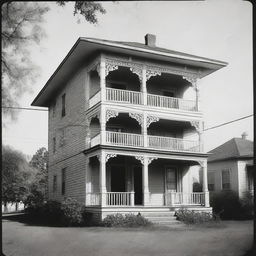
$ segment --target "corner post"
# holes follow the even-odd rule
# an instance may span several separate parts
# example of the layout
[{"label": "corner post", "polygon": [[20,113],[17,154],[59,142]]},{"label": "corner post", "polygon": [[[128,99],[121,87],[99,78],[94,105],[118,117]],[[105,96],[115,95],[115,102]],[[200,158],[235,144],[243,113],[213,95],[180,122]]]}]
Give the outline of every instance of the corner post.
[{"label": "corner post", "polygon": [[143,65],[142,72],[142,85],[143,101],[143,105],[147,105],[147,89],[146,84],[147,80],[146,75],[146,67],[147,66]]},{"label": "corner post", "polygon": [[209,200],[208,182],[207,175],[207,160],[203,160],[201,165],[203,169],[203,190],[205,197],[205,207],[210,207]]},{"label": "corner post", "polygon": [[143,179],[143,189],[144,201],[143,199],[144,206],[149,205],[149,195],[148,178],[148,157],[144,157],[144,161],[142,162],[143,166],[143,175],[142,173]]},{"label": "corner post", "polygon": [[101,205],[102,207],[106,206],[106,174],[106,155],[104,151],[101,151],[100,154],[99,158],[100,164],[100,187],[101,201]]}]

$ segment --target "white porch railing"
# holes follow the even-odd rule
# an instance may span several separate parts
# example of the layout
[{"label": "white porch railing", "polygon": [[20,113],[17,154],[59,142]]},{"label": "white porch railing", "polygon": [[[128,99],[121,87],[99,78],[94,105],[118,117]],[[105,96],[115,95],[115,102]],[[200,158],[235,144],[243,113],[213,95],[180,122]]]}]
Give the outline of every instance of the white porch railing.
[{"label": "white porch railing", "polygon": [[165,204],[168,205],[204,205],[205,203],[205,194],[202,192],[185,193],[183,192],[170,192],[165,194]]},{"label": "white porch railing", "polygon": [[178,98],[170,97],[158,95],[148,94],[147,97],[147,105],[156,107],[169,108],[173,108],[192,111],[197,111],[196,102],[196,101],[191,100],[187,100]]},{"label": "white porch railing", "polygon": [[125,133],[116,132],[106,131],[106,144],[116,145],[125,146],[143,147],[143,136],[139,134]]},{"label": "white porch railing", "polygon": [[186,151],[199,152],[201,151],[200,144],[198,141],[193,141],[175,138],[169,137],[153,136],[149,135],[148,138],[148,146],[152,148],[158,148],[162,149],[171,150]]},{"label": "white porch railing", "polygon": [[[196,101],[164,96],[152,94],[147,94],[147,104],[148,106],[165,108],[172,108],[190,111],[198,111]],[[125,90],[110,88],[106,88],[106,99],[107,101],[118,102],[122,102],[126,103],[139,105],[143,105],[143,92]],[[94,98],[90,99],[93,103],[93,99]]]},{"label": "white porch railing", "polygon": [[130,206],[134,205],[134,192],[107,192],[106,195],[106,205],[109,206]]},{"label": "white porch railing", "polygon": [[142,103],[142,92],[123,90],[120,89],[106,88],[106,99],[107,101],[122,102],[133,104],[137,104],[141,105]]},{"label": "white porch railing", "polygon": [[90,108],[95,105],[99,102],[100,102],[101,96],[101,92],[99,92],[101,91],[97,92],[94,96],[89,99],[89,108]]}]

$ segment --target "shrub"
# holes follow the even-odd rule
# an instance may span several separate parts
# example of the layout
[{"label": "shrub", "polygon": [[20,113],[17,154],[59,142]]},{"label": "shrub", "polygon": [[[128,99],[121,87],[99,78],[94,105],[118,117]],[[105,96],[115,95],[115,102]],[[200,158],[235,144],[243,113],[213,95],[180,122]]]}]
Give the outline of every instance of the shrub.
[{"label": "shrub", "polygon": [[139,214],[138,215],[130,214],[123,215],[118,213],[118,214],[113,215],[109,215],[102,221],[102,225],[108,227],[135,227],[148,226],[152,224],[151,222]]},{"label": "shrub", "polygon": [[35,205],[35,204],[29,206],[26,211],[31,217],[33,219],[45,224],[57,226],[79,226],[84,225],[85,219],[85,209],[83,205],[74,199],[68,198],[61,203],[57,201],[51,200],[47,201],[46,203],[42,204]]},{"label": "shrub", "polygon": [[82,224],[83,224],[83,213],[85,209],[84,205],[80,203],[76,200],[75,199],[67,198],[66,200],[62,202],[61,206],[62,218],[61,222],[62,220],[63,225],[70,226],[78,226]]},{"label": "shrub", "polygon": [[210,213],[206,212],[199,212],[191,210],[184,209],[180,209],[174,214],[176,215],[178,220],[182,221],[187,224],[199,224],[209,222],[217,221],[219,220],[218,216],[216,216]]},{"label": "shrub", "polygon": [[213,208],[213,212],[220,215],[221,219],[227,220],[231,219],[241,219],[242,217],[242,205],[240,201],[237,193],[233,191],[220,191],[222,192],[218,192],[210,194],[210,204]]},{"label": "shrub", "polygon": [[253,196],[250,192],[246,192],[243,197],[244,198],[240,199],[242,215],[243,220],[244,219],[251,219],[253,218],[254,208]]}]

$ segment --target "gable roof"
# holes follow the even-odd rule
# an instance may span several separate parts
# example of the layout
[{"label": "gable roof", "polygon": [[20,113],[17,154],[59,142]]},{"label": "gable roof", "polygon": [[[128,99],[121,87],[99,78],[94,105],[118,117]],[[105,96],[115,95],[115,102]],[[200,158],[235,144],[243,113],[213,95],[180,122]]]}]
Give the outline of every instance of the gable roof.
[{"label": "gable roof", "polygon": [[240,138],[234,138],[230,140],[212,150],[207,153],[211,153],[210,154],[208,158],[208,162],[213,162],[223,160],[235,159],[239,159],[252,158],[253,156],[253,143],[252,141]]}]

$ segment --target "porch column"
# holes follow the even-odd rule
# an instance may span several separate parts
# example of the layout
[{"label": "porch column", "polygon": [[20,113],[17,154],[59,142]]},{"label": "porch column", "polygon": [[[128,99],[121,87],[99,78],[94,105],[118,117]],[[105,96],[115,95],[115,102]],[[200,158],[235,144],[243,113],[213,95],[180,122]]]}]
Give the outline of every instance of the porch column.
[{"label": "porch column", "polygon": [[142,177],[143,183],[143,188],[144,202],[144,206],[149,204],[149,195],[148,178],[148,157],[144,157],[143,166],[143,172],[142,176],[144,177]]},{"label": "porch column", "polygon": [[99,182],[100,186],[101,200],[101,206],[106,206],[106,191],[107,193],[106,186],[106,157],[105,152],[101,151],[99,158],[100,164],[100,178]]},{"label": "porch column", "polygon": [[101,103],[100,110],[101,108],[100,112],[101,110],[100,115],[100,124],[101,140],[101,144],[104,144],[102,145],[106,144],[106,112],[105,105],[104,107]]},{"label": "porch column", "polygon": [[101,98],[101,102],[105,101],[106,97],[105,99],[106,91],[106,77],[105,66],[106,68],[105,60],[102,56],[100,59],[100,71],[99,69],[100,77],[100,82]]},{"label": "porch column", "polygon": [[200,92],[199,87],[195,81],[194,84],[193,83],[195,89],[196,95],[196,107],[197,111],[200,111]]},{"label": "porch column", "polygon": [[144,144],[144,147],[147,147],[148,146],[148,142],[147,129],[147,115],[144,111],[143,116],[142,131],[142,133],[144,142],[143,146]]},{"label": "porch column", "polygon": [[90,173],[89,158],[86,158],[85,165],[85,171],[86,187],[86,197],[85,201],[86,206],[89,206],[91,203],[91,180]]},{"label": "porch column", "polygon": [[147,93],[146,80],[147,82],[146,77],[146,69],[145,65],[143,65],[142,72],[142,90],[141,90],[143,94],[143,105],[147,105]]},{"label": "porch column", "polygon": [[207,160],[203,161],[201,165],[203,169],[203,191],[205,195],[205,207],[210,207],[209,200],[208,182],[207,175],[207,161],[205,161]]}]

